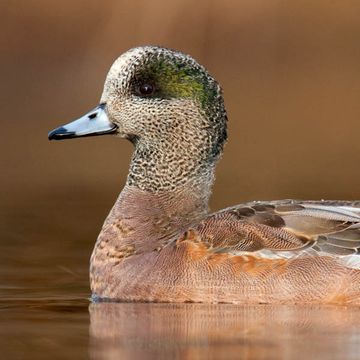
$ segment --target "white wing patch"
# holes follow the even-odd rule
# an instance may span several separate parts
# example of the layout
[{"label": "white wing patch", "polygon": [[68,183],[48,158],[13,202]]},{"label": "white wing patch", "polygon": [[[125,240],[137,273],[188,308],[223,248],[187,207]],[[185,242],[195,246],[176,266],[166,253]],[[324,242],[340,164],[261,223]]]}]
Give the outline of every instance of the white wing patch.
[{"label": "white wing patch", "polygon": [[339,206],[330,206],[306,204],[302,204],[300,205],[306,209],[294,212],[294,215],[300,215],[315,216],[319,218],[349,222],[356,222],[360,221],[360,209],[356,208],[343,207]]},{"label": "white wing patch", "polygon": [[349,255],[341,256],[337,255],[335,256],[331,254],[326,253],[317,251],[311,248],[294,251],[275,251],[264,249],[252,252],[246,251],[240,252],[242,251],[230,252],[236,256],[251,257],[255,257],[270,260],[287,260],[299,258],[310,257],[330,257],[343,266],[353,269],[360,270],[360,255]]}]

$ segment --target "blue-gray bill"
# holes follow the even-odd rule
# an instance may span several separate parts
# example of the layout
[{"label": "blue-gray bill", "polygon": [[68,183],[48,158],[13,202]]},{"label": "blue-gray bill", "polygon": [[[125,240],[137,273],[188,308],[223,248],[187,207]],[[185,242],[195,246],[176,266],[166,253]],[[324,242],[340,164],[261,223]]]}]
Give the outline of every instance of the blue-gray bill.
[{"label": "blue-gray bill", "polygon": [[80,118],[70,123],[57,128],[49,132],[48,136],[49,140],[61,140],[70,138],[101,135],[110,134],[116,132],[117,126],[109,120],[105,110],[105,104],[101,104]]}]

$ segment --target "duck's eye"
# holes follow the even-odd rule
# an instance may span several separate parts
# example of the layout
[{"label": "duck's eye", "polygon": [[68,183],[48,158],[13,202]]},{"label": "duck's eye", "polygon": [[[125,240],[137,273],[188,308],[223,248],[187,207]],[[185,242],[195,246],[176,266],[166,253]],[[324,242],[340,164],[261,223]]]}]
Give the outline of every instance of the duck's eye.
[{"label": "duck's eye", "polygon": [[139,86],[139,93],[144,96],[148,96],[153,94],[155,90],[155,86],[149,83],[144,83]]}]

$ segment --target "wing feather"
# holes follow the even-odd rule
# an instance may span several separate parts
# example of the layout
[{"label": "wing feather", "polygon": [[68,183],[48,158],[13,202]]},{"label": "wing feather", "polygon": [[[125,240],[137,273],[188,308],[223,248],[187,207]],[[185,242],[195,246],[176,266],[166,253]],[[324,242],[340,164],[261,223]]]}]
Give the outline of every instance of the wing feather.
[{"label": "wing feather", "polygon": [[250,252],[259,256],[266,256],[270,258],[280,257],[315,256],[329,256],[338,257],[345,264],[360,268],[360,201],[353,202],[339,201],[306,201],[284,200],[282,201],[260,202],[253,202],[226,209],[208,216],[195,228],[201,238],[209,247],[209,251],[220,252],[228,252],[236,255]]}]

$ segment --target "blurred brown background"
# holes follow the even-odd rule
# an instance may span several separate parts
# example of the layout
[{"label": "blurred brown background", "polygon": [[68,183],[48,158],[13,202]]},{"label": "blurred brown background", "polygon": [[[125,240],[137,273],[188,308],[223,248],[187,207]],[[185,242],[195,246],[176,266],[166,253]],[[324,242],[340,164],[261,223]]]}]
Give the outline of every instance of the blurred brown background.
[{"label": "blurred brown background", "polygon": [[[229,117],[229,141],[218,169],[212,205],[214,209],[253,199],[304,198],[314,199],[325,198],[359,199],[360,157],[360,2],[355,0],[341,1],[316,0],[286,1],[273,0],[175,1],[74,0],[52,1],[46,0],[0,1],[1,18],[0,46],[1,102],[0,200],[1,232],[5,242],[13,246],[3,257],[16,253],[22,267],[31,258],[46,270],[54,264],[76,275],[75,265],[69,265],[68,255],[78,249],[80,265],[86,269],[89,254],[103,220],[124,183],[132,148],[130,144],[112,137],[98,137],[49,143],[46,133],[53,128],[73,120],[98,104],[105,76],[113,60],[128,48],[144,44],[156,44],[178,49],[191,54],[209,69],[223,86]],[[51,259],[52,263],[45,266],[45,258]]]}]

